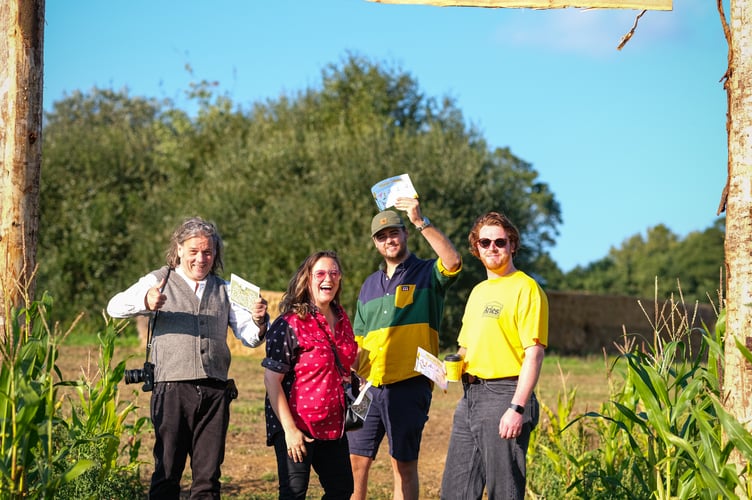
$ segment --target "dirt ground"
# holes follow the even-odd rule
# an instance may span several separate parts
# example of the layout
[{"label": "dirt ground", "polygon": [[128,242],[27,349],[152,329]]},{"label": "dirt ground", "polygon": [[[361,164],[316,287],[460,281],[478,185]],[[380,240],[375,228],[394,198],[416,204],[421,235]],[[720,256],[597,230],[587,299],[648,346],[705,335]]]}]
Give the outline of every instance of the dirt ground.
[{"label": "dirt ground", "polygon": [[[222,467],[223,497],[245,499],[274,499],[277,492],[276,463],[273,450],[265,445],[263,369],[260,365],[264,348],[257,348],[244,355],[234,354],[229,376],[236,380],[240,397],[232,403],[225,461]],[[461,394],[461,387],[451,382],[446,394],[440,388],[435,389],[428,423],[424,432],[419,467],[421,499],[438,499],[442,472],[450,433],[453,409]],[[58,364],[67,379],[76,378],[83,372],[91,374],[92,367],[96,367],[97,348],[63,346]],[[387,447],[384,443],[372,468],[369,480],[369,499],[391,498],[392,476]],[[122,384],[120,399],[135,401],[139,407],[139,415],[148,416],[149,395],[141,392],[139,384],[131,385]],[[146,464],[141,468],[144,482],[148,484],[153,462],[151,454],[153,436],[150,425],[142,435],[142,449],[140,457]],[[143,361],[142,350],[135,348],[123,348],[116,351],[115,362],[129,358],[126,368],[141,368]],[[314,473],[309,490],[309,498],[321,498],[321,491]],[[183,479],[183,488],[186,492],[190,482],[190,467],[188,463]]]}]

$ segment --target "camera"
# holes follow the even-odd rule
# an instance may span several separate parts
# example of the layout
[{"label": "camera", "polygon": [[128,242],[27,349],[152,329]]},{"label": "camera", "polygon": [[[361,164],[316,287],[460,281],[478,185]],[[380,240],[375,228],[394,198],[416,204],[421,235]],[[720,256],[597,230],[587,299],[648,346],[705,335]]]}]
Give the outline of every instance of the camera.
[{"label": "camera", "polygon": [[143,382],[142,390],[145,392],[149,392],[153,390],[154,382],[154,364],[147,361],[144,364],[143,369],[139,369],[125,370],[124,375],[125,384],[130,384]]}]

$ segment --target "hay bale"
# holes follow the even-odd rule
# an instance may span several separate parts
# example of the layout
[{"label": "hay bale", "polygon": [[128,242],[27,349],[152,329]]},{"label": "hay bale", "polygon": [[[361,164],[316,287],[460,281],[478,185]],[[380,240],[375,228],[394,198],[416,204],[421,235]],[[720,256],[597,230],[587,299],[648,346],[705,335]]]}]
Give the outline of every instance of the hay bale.
[{"label": "hay bale", "polygon": [[[566,355],[578,355],[599,354],[603,352],[614,354],[618,352],[616,345],[622,345],[624,333],[636,339],[638,345],[653,342],[653,326],[656,322],[656,302],[652,299],[641,299],[633,297],[612,295],[597,295],[574,292],[564,292],[546,291],[549,301],[549,348],[554,352]],[[712,332],[716,319],[715,312],[710,304],[698,304],[696,312],[694,306],[686,312],[679,304],[672,313],[668,301],[658,301],[659,329],[663,339],[667,341],[669,330],[666,325],[679,325],[682,316],[686,314],[691,322],[694,318],[693,328],[700,328],[704,322]],[[690,343],[692,352],[696,353],[699,347],[701,336],[696,332],[692,334]]]},{"label": "hay bale", "polygon": [[[256,348],[252,349],[244,346],[240,340],[236,338],[229,328],[228,333],[227,340],[232,356],[254,356],[263,357],[265,354],[264,344]],[[268,305],[267,309],[270,315],[270,321],[272,321],[278,316],[279,308],[279,304],[283,296],[283,292],[261,291],[261,296],[266,300]]]}]

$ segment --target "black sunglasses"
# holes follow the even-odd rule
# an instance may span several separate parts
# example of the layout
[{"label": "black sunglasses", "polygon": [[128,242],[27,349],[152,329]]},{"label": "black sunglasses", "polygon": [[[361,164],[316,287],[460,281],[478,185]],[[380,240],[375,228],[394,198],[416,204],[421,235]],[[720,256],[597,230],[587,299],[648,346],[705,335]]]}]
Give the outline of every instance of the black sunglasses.
[{"label": "black sunglasses", "polygon": [[479,245],[484,249],[488,249],[492,242],[493,242],[497,248],[503,248],[507,246],[508,240],[504,238],[499,238],[492,240],[487,238],[483,238],[478,240]]}]

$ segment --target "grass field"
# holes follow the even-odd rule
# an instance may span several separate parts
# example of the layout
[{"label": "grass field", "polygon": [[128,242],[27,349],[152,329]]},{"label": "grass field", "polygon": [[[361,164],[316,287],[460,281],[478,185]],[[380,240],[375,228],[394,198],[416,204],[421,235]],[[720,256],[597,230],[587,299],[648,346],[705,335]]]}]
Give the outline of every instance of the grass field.
[{"label": "grass field", "polygon": [[[265,444],[263,368],[259,365],[265,351],[261,348],[247,351],[247,355],[234,355],[230,373],[237,383],[241,395],[233,404],[225,461],[223,465],[223,493],[226,498],[253,499],[276,499],[276,464],[273,451]],[[582,358],[549,356],[544,360],[543,371],[536,391],[542,403],[555,408],[558,395],[576,388],[575,413],[596,409],[608,398],[609,392],[606,361],[601,357]],[[422,499],[438,498],[442,471],[450,432],[453,409],[461,394],[461,385],[451,382],[446,393],[439,389],[435,390],[429,419],[424,434],[419,465]],[[97,348],[90,344],[82,343],[83,337],[72,341],[68,339],[61,349],[61,355],[58,363],[66,378],[76,378],[85,372],[92,376],[96,365]],[[369,499],[391,498],[392,474],[388,458],[386,444],[383,444],[369,478]],[[116,349],[116,360],[129,358],[126,368],[139,368],[143,362],[143,350],[132,341],[125,340]],[[148,415],[149,395],[141,392],[139,385],[121,384],[121,398],[133,400],[139,405],[139,415]],[[140,456],[144,463],[142,470],[144,482],[148,483],[152,463],[151,450],[153,440],[150,426],[140,435],[143,443]],[[309,493],[309,498],[318,498],[322,495],[314,476]],[[184,478],[184,490],[189,485],[190,469],[188,465]]]}]

